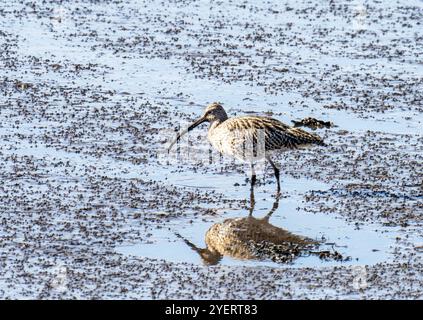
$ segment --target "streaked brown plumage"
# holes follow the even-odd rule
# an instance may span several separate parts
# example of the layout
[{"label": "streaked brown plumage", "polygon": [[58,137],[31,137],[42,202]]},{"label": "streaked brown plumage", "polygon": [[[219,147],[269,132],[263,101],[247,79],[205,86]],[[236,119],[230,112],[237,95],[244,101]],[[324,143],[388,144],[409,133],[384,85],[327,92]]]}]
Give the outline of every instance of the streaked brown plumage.
[{"label": "streaked brown plumage", "polygon": [[223,256],[230,256],[237,259],[257,259],[257,253],[255,247],[250,244],[261,244],[265,243],[275,245],[283,246],[287,252],[291,248],[309,245],[314,243],[313,241],[304,237],[291,233],[284,229],[275,226],[269,223],[268,219],[258,219],[251,216],[243,217],[227,219],[222,222],[214,224],[207,232],[205,239],[207,245],[207,249],[212,252],[215,252]]},{"label": "streaked brown plumage", "polygon": [[254,260],[261,259],[260,251],[256,250],[258,245],[262,245],[266,247],[279,246],[279,253],[284,252],[289,255],[292,249],[301,250],[308,246],[316,244],[314,240],[298,235],[294,234],[282,228],[270,224],[267,218],[258,219],[251,216],[241,217],[228,219],[212,225],[207,231],[205,236],[206,248],[200,248],[188,240],[177,234],[189,247],[198,253],[206,264],[213,265],[219,263],[222,258],[226,256],[242,260]]},{"label": "streaked brown plumage", "polygon": [[253,187],[256,180],[256,176],[254,170],[254,163],[259,160],[265,158],[269,161],[274,170],[278,185],[278,191],[280,190],[279,175],[279,170],[270,157],[274,151],[285,151],[305,147],[311,145],[325,145],[323,141],[320,137],[299,128],[291,127],[274,118],[258,116],[244,116],[229,118],[222,106],[218,103],[212,103],[206,108],[202,117],[201,117],[185,130],[179,133],[175,140],[170,144],[169,149],[180,139],[182,135],[204,122],[209,122],[210,126],[208,132],[208,140],[220,153],[234,157],[241,160],[250,162],[252,169],[252,177],[251,182]]},{"label": "streaked brown plumage", "polygon": [[[301,129],[290,127],[275,119],[267,117],[251,116],[242,116],[228,119],[209,129],[208,138],[212,145],[221,153],[231,155],[244,161],[249,160],[248,156],[251,151],[244,147],[245,144],[252,143],[253,151],[259,148],[260,141],[260,135],[262,133],[265,151],[272,151],[279,150],[281,151],[303,147],[312,144],[324,145],[322,139],[316,135],[307,132]],[[258,158],[261,155],[257,154]]]},{"label": "streaked brown plumage", "polygon": [[[188,246],[200,255],[204,263],[211,265],[216,264],[225,256],[244,260],[268,258],[272,258],[272,256],[262,256],[261,252],[269,252],[273,255],[288,258],[284,261],[288,262],[294,258],[293,251],[299,254],[310,246],[318,244],[317,242],[306,237],[294,234],[282,228],[273,225],[268,221],[279,205],[279,197],[276,198],[272,208],[263,218],[256,218],[252,216],[255,204],[253,189],[251,190],[250,201],[251,202],[250,213],[247,217],[230,218],[218,223],[213,224],[206,233],[205,238],[206,248],[200,248],[188,240],[177,234]],[[270,248],[275,246],[279,247],[277,253],[272,254]],[[264,250],[259,250],[262,245]]]}]

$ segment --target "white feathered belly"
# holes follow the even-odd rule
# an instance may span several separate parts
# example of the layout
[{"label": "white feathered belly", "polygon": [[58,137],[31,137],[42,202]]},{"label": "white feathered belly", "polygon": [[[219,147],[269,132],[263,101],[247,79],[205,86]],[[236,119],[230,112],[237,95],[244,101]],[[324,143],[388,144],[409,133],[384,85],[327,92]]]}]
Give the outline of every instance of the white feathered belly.
[{"label": "white feathered belly", "polygon": [[221,153],[238,159],[242,161],[256,161],[265,157],[265,147],[264,140],[260,143],[253,143],[252,135],[243,133],[237,134],[231,131],[230,134],[225,134],[225,130],[221,130],[215,129],[212,134],[208,134],[208,139],[211,144],[215,149]]}]

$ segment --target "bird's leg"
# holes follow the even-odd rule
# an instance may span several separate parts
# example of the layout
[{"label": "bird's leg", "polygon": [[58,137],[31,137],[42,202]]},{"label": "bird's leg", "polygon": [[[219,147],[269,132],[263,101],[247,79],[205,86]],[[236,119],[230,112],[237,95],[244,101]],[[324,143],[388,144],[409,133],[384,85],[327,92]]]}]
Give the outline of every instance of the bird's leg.
[{"label": "bird's leg", "polygon": [[254,163],[251,163],[251,189],[253,188],[255,184],[257,179],[256,176],[255,167]]},{"label": "bird's leg", "polygon": [[267,161],[268,160],[272,167],[274,171],[275,177],[277,181],[277,192],[279,195],[280,191],[280,171],[279,169],[269,156],[266,156]]},{"label": "bird's leg", "polygon": [[250,203],[249,216],[252,216],[254,210],[255,204],[254,188],[252,187],[251,186],[250,193]]},{"label": "bird's leg", "polygon": [[254,165],[255,164],[251,163],[251,178],[250,197],[250,206],[249,215],[251,216],[253,212],[255,204],[254,190],[254,186],[256,182],[256,174],[255,170]]},{"label": "bird's leg", "polygon": [[278,207],[279,205],[279,201],[280,197],[278,194],[275,199],[275,201],[272,207],[272,208],[266,215],[263,219],[263,220],[268,221],[269,221],[269,220],[271,216]]}]

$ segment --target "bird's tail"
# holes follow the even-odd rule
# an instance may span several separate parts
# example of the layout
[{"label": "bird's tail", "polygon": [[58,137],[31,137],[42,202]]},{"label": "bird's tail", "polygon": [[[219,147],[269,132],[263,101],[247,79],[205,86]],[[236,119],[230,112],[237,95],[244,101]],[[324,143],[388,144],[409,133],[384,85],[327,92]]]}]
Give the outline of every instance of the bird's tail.
[{"label": "bird's tail", "polygon": [[292,127],[288,129],[288,133],[294,136],[297,141],[298,146],[299,145],[304,145],[313,144],[323,146],[327,146],[327,145],[320,136],[308,132],[302,129],[294,127]]}]

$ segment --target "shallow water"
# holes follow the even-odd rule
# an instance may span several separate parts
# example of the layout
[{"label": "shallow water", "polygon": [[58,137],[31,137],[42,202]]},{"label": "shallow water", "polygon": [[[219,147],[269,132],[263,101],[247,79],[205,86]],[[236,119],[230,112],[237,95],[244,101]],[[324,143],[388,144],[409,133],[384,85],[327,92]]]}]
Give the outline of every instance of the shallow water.
[{"label": "shallow water", "polygon": [[[124,2],[88,3],[52,3],[33,9],[29,3],[3,3],[0,9],[10,10],[2,21],[3,31],[12,34],[10,44],[18,46],[7,54],[18,62],[15,68],[2,68],[7,95],[1,102],[0,136],[4,137],[0,152],[4,175],[2,212],[7,218],[2,226],[4,272],[0,280],[0,296],[13,297],[39,293],[35,285],[45,286],[51,279],[47,271],[62,258],[72,274],[91,274],[96,278],[86,288],[86,279],[72,282],[77,296],[95,297],[93,293],[106,297],[115,296],[121,287],[135,288],[139,283],[139,267],[158,259],[196,266],[203,265],[203,260],[181,237],[198,248],[206,248],[205,234],[213,225],[230,218],[247,217],[249,196],[248,168],[225,159],[210,164],[179,161],[172,153],[156,162],[155,152],[164,150],[166,139],[175,134],[174,129],[199,116],[208,102],[221,101],[230,116],[246,114],[270,114],[286,123],[306,117],[332,121],[337,127],[314,131],[333,143],[332,154],[310,150],[304,158],[286,157],[299,163],[281,174],[282,194],[278,208],[271,216],[270,223],[298,235],[322,241],[318,250],[339,251],[349,261],[322,260],[314,255],[299,256],[290,263],[276,263],[269,260],[241,260],[225,256],[219,263],[226,266],[297,268],[301,279],[318,274],[327,267],[415,261],[422,256],[420,219],[421,203],[420,175],[410,168],[421,153],[422,121],[419,95],[411,83],[423,73],[419,44],[416,29],[411,27],[419,17],[422,1],[369,2],[371,19],[365,29],[373,33],[359,33],[354,25],[355,9],[362,1],[340,3],[345,12],[330,9],[326,3],[316,3],[312,8],[309,1],[253,2],[243,8],[236,3],[212,4],[206,1],[165,5],[161,2],[129,0]],[[255,217],[264,217],[273,205],[275,184],[270,171],[255,189]],[[314,297],[339,296],[339,279],[325,288],[303,286],[298,292],[317,290]],[[249,291],[256,292],[269,273],[269,268],[251,268],[264,270],[252,285],[242,288],[236,297],[250,298]],[[204,125],[191,135],[191,143],[209,145],[204,139],[207,130]],[[127,268],[113,260],[136,261],[132,281]],[[328,192],[313,202],[320,207],[310,205],[306,199],[312,191]],[[34,90],[13,89],[14,80],[34,84]],[[420,280],[412,274],[404,276],[402,269],[395,277],[413,284]],[[333,168],[313,167],[303,158],[320,163],[329,158]],[[132,40],[146,35],[159,40],[145,46]],[[268,32],[273,36],[252,42],[246,38]],[[64,11],[62,23],[54,23],[55,8]],[[147,275],[162,277],[162,269],[146,268]],[[186,192],[194,193],[194,204],[181,202]],[[346,107],[340,111],[327,105],[344,100]],[[366,103],[375,102],[392,106],[373,110]],[[120,283],[114,278],[105,284],[105,273],[122,276]],[[175,205],[161,205],[158,191]],[[132,297],[155,297],[149,292],[134,292]],[[26,260],[28,256],[39,264],[39,272]],[[193,271],[179,270],[180,264],[168,264],[182,274]],[[289,285],[297,286],[300,280],[287,277]],[[167,27],[179,29],[179,34],[165,33]],[[406,50],[404,56],[391,51],[393,47]],[[339,274],[343,280],[350,273],[333,268]],[[76,71],[76,64],[95,66]],[[139,130],[136,134],[125,127],[128,123]],[[241,71],[232,73],[225,63]],[[222,197],[226,202],[214,201],[214,195]],[[198,62],[203,69],[194,68],[191,62]],[[216,48],[230,56],[216,55]],[[376,38],[381,44],[369,48]],[[322,93],[307,92],[323,87]],[[248,28],[243,26],[248,22],[258,22]],[[105,108],[99,115],[90,111]],[[383,85],[404,83],[404,87]],[[379,92],[386,93],[386,101],[379,96]],[[353,100],[367,94],[367,100]],[[370,211],[356,216],[355,211]],[[174,284],[177,294],[183,291]],[[416,10],[405,9],[413,4]],[[313,267],[305,272],[301,267]]]},{"label": "shallow water", "polygon": [[[84,50],[82,56],[79,50],[68,50],[68,43],[63,39],[51,39],[40,44],[36,39],[49,34],[46,30],[39,29],[37,24],[28,23],[20,28],[21,34],[27,38],[22,49],[41,56],[48,52],[60,54],[62,58],[71,59],[76,63],[87,63],[95,59],[97,63],[107,65],[115,64],[122,66],[108,71],[102,79],[79,78],[75,81],[82,86],[86,84],[102,84],[105,90],[146,94],[163,89],[163,95],[155,99],[170,102],[172,106],[195,117],[202,113],[203,104],[187,105],[191,97],[197,102],[225,101],[229,114],[235,110],[240,114],[251,110],[258,114],[271,111],[280,114],[279,119],[288,123],[292,120],[310,116],[330,120],[342,129],[354,132],[366,131],[368,128],[377,127],[377,131],[389,133],[405,133],[415,131],[420,124],[420,119],[404,120],[409,114],[402,112],[400,117],[396,117],[395,112],[375,116],[370,119],[364,119],[351,112],[324,109],[312,99],[308,99],[294,92],[281,92],[276,95],[263,95],[261,87],[251,87],[241,82],[228,84],[208,79],[200,79],[184,72],[185,64],[180,60],[172,59],[120,58],[113,55],[104,54],[99,57],[89,50]],[[323,244],[320,249],[334,249],[352,260],[341,263],[344,264],[372,264],[391,260],[391,248],[397,233],[391,228],[375,230],[374,226],[362,225],[358,228],[335,215],[319,214],[311,214],[297,209],[305,193],[312,190],[326,190],[329,186],[317,181],[282,177],[283,189],[287,192],[281,200],[279,207],[272,215],[271,223],[297,234],[315,239],[325,238],[327,245]],[[78,165],[95,161],[107,176],[107,169],[120,172],[120,177],[145,178],[161,181],[177,186],[215,190],[236,199],[249,199],[248,185],[233,187],[243,179],[244,175],[234,174],[225,175],[192,173],[188,171],[172,173],[172,164],[168,167],[159,166],[152,164],[151,170],[144,167],[141,174],[138,167],[128,163],[120,162],[105,158],[101,160],[49,149],[44,149],[42,145],[36,149],[21,147],[16,154],[43,156],[51,154],[64,160],[72,159]],[[199,247],[205,247],[205,234],[212,224],[228,218],[248,216],[248,210],[217,208],[219,215],[195,220],[191,223],[183,219],[155,230],[149,244],[141,243],[118,247],[117,252],[144,257],[180,262],[202,263],[201,258],[175,235],[176,230],[184,237]],[[272,205],[274,184],[256,187],[256,205],[255,216],[263,215]],[[318,60],[320,64],[335,63],[345,67],[345,72],[349,72],[370,62],[358,59],[353,66],[350,59],[327,58]],[[327,266],[341,264],[334,261],[323,261],[314,256],[297,258],[291,265],[296,266]],[[224,257],[220,263],[226,265],[281,266],[271,261],[247,261]],[[301,100],[308,107],[297,106],[294,112],[287,102]],[[410,66],[411,72],[418,72],[419,66]],[[182,91],[184,95],[179,99],[173,95]],[[63,84],[69,81],[64,78],[59,80]],[[43,75],[47,81],[51,77],[47,74]],[[36,80],[27,77],[27,81]]]},{"label": "shallow water", "polygon": [[[373,264],[392,260],[393,256],[391,247],[394,243],[398,231],[394,228],[377,228],[367,225],[356,226],[348,223],[335,215],[319,214],[311,214],[298,209],[298,205],[302,198],[304,192],[314,190],[323,190],[328,187],[321,182],[302,179],[283,178],[283,188],[294,191],[282,192],[282,198],[279,202],[279,207],[271,216],[270,223],[287,230],[292,233],[323,242],[318,250],[338,251],[344,257],[350,257],[349,261],[324,261],[313,255],[300,257],[287,265],[308,267],[346,265],[362,265]],[[194,220],[186,219],[168,224],[154,231],[149,243],[140,243],[117,247],[117,251],[125,254],[177,262],[188,262],[198,264],[204,263],[199,255],[176,235],[176,232],[199,248],[206,248],[205,235],[207,231],[213,224],[229,218],[243,218],[248,216],[250,210],[244,209],[217,208],[217,216]],[[212,188],[230,195],[236,198],[249,197],[249,186],[231,187],[240,177],[236,175],[227,176],[211,175],[199,179],[186,174],[174,184],[196,188]],[[256,187],[255,195],[256,203],[253,216],[257,218],[264,217],[271,208],[275,200],[273,193],[274,184]],[[254,260],[236,259],[225,255],[219,263],[225,265],[272,266],[286,266],[287,264],[276,263],[269,260]],[[225,191],[219,190],[225,187]]]}]

